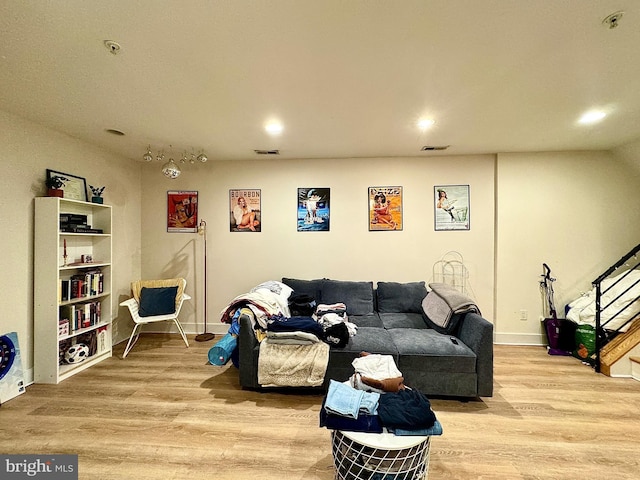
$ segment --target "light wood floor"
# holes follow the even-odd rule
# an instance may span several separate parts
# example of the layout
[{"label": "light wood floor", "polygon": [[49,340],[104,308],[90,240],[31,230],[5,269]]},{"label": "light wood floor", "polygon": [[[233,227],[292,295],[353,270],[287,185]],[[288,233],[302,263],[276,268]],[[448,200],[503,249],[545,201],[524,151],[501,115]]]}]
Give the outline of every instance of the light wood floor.
[{"label": "light wood floor", "polygon": [[[79,478],[88,480],[205,479],[219,480],[236,479],[333,479],[329,431],[317,426],[322,395],[243,391],[238,385],[236,368],[208,366],[206,354],[215,341],[197,344],[191,337],[191,348],[185,349],[179,336],[144,334],[125,361],[120,358],[124,344],[116,347],[114,357],[57,385],[32,385],[25,393],[0,407],[0,454],[53,453],[79,454]],[[474,479],[640,479],[640,381],[604,377],[571,357],[551,357],[542,347],[495,346],[495,396],[466,404],[456,400],[432,399],[432,405],[445,432],[432,440],[429,480]]]}]

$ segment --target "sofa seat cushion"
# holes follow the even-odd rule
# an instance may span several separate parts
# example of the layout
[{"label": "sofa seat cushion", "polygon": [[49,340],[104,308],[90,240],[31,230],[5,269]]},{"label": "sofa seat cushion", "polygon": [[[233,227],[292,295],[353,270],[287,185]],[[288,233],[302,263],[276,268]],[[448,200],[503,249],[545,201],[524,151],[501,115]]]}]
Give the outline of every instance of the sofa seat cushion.
[{"label": "sofa seat cushion", "polygon": [[379,315],[384,328],[389,329],[401,328],[420,329],[425,329],[429,328],[422,314],[416,313],[380,313]]},{"label": "sofa seat cushion", "polygon": [[383,354],[388,354],[397,356],[398,352],[389,332],[383,328],[365,327],[358,327],[356,335],[350,338],[346,347],[342,349],[335,349],[339,350],[359,353],[365,351],[370,353]]},{"label": "sofa seat cushion", "polygon": [[388,331],[383,328],[363,327],[359,327],[356,335],[350,338],[346,347],[342,348],[331,347],[329,363],[325,377],[325,382],[328,387],[328,380],[333,379],[337,381],[345,381],[351,377],[354,373],[353,360],[359,357],[361,352],[365,351],[371,353],[392,355],[397,365],[398,359],[397,351]]},{"label": "sofa seat cushion", "polygon": [[325,304],[342,303],[346,305],[348,315],[367,315],[375,312],[373,282],[361,281],[345,281],[325,279],[322,285],[321,302]]},{"label": "sofa seat cushion", "polygon": [[355,324],[359,328],[363,327],[367,327],[384,328],[384,324],[377,313],[365,315],[348,315],[348,321]]},{"label": "sofa seat cushion", "polygon": [[457,344],[451,341],[452,337],[440,334],[432,329],[416,329],[396,328],[388,331],[399,355],[399,362],[398,367],[402,372],[403,369],[430,372],[463,373],[476,373],[476,357],[474,352],[461,341],[456,338]]}]

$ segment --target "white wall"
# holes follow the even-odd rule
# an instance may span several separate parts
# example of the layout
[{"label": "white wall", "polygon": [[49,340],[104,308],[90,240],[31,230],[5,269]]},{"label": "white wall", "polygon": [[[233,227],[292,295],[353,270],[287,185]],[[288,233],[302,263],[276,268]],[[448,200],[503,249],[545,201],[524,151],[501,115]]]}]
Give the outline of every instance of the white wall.
[{"label": "white wall", "polygon": [[[143,183],[143,276],[150,278],[166,273],[186,275],[194,296],[185,319],[190,331],[202,331],[202,238],[195,234],[166,233],[166,190],[199,190],[200,216],[208,222],[209,331],[226,332],[226,327],[219,324],[219,311],[235,296],[260,282],[285,276],[304,278],[326,277],[357,280],[430,281],[434,263],[450,250],[461,252],[469,269],[471,286],[484,316],[495,323],[496,341],[504,343],[545,344],[546,340],[539,319],[544,314],[539,284],[543,261],[549,264],[555,277],[556,303],[559,309],[585,291],[596,276],[637,244],[640,232],[637,209],[629,208],[639,204],[638,170],[607,152],[570,152],[448,157],[300,160],[290,161],[214,162],[212,166],[188,167],[176,181],[163,178],[157,164],[146,165]],[[467,232],[434,232],[432,194],[435,184],[469,184],[471,193],[471,230]],[[398,185],[404,186],[404,230],[400,232],[367,232],[367,186]],[[296,192],[298,187],[331,187],[331,232],[305,233],[296,231]],[[229,232],[228,193],[229,188],[260,188],[262,192],[263,232],[254,234]],[[526,309],[528,321],[520,321],[520,311]]]},{"label": "white wall", "polygon": [[[201,215],[209,224],[209,324],[222,334],[227,327],[219,323],[219,312],[232,298],[264,280],[287,276],[303,278],[326,277],[359,280],[430,281],[433,264],[449,251],[460,251],[470,272],[470,283],[484,316],[495,323],[497,342],[544,344],[545,340],[537,317],[543,312],[538,284],[543,262],[549,263],[556,278],[556,305],[562,306],[588,288],[595,277],[637,244],[640,237],[640,185],[639,142],[608,152],[531,153],[450,157],[251,161],[241,163],[212,161],[198,168],[186,166],[182,176],[174,181],[163,178],[156,163],[149,165],[125,159],[65,135],[0,111],[0,155],[5,170],[0,179],[1,218],[4,236],[0,288],[0,333],[18,331],[28,382],[33,374],[33,197],[44,195],[45,170],[49,168],[85,177],[90,184],[106,184],[105,202],[114,206],[114,342],[129,335],[132,323],[127,312],[117,308],[117,302],[129,296],[129,284],[133,279],[185,275],[194,298],[184,310],[188,331],[202,332],[203,306],[202,236],[166,232],[166,190],[199,190]],[[471,193],[471,230],[467,232],[435,232],[433,226],[433,186],[441,184],[469,184]],[[404,187],[404,230],[399,232],[367,232],[367,187],[399,184]],[[331,232],[306,233],[296,232],[296,197],[297,187],[331,187]],[[229,188],[258,188],[262,190],[263,232],[255,234],[229,232],[228,192]],[[529,321],[519,321],[519,311],[528,310]]]},{"label": "white wall", "polygon": [[640,170],[640,139],[635,141],[621,146],[613,150],[612,152],[616,159],[618,159],[627,163],[637,170]]},{"label": "white wall", "polygon": [[[49,129],[0,111],[0,156],[4,171],[0,178],[0,216],[3,234],[0,289],[0,334],[14,331],[18,333],[26,379],[30,382],[33,377],[33,240],[34,197],[46,195],[44,183],[47,168],[84,177],[90,185],[105,185],[105,202],[114,206],[113,248],[114,252],[113,301],[128,291],[131,278],[139,276],[140,264],[140,167],[138,163],[122,158]],[[131,320],[127,317],[115,320],[116,342],[129,331]],[[114,302],[114,312],[118,311]]]},{"label": "white wall", "polygon": [[[325,277],[344,280],[407,281],[430,280],[434,263],[452,249],[462,253],[470,272],[470,282],[483,313],[489,318],[493,318],[494,155],[456,157],[295,160],[278,160],[242,162],[214,162],[211,166],[187,167],[176,181],[163,178],[158,164],[145,165],[143,180],[143,276],[150,279],[164,274],[187,276],[191,293],[197,293],[184,318],[189,330],[202,331],[202,238],[196,234],[166,233],[167,190],[199,190],[200,217],[205,219],[209,225],[208,243],[209,325],[224,333],[227,328],[219,323],[219,312],[231,299],[263,281],[287,276],[307,279]],[[471,231],[434,232],[433,187],[440,184],[469,184],[471,197]],[[368,186],[403,186],[404,200],[404,227],[402,231],[368,232],[367,193]],[[329,232],[296,232],[297,187],[329,187],[331,191],[331,226]],[[262,189],[262,233],[233,233],[229,231],[229,189],[252,188]]]},{"label": "white wall", "polygon": [[[564,316],[564,305],[592,287],[590,282],[640,242],[640,170],[606,152],[498,154],[497,172],[496,299],[496,339],[499,343],[538,344],[546,342],[538,317],[544,313],[539,285],[543,262],[548,264],[557,280],[554,284],[556,309]],[[519,320],[520,310],[528,310],[529,321],[524,322]]]}]

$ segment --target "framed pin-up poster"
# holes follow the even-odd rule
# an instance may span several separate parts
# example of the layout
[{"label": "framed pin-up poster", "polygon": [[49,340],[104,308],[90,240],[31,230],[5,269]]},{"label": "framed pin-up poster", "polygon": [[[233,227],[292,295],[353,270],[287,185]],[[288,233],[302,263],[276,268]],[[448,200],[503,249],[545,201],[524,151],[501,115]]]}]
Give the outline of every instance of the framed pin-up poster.
[{"label": "framed pin-up poster", "polygon": [[197,232],[198,220],[198,191],[167,191],[167,231],[171,233],[193,233]]},{"label": "framed pin-up poster", "polygon": [[402,186],[388,186],[386,187],[369,187],[368,192],[369,214],[369,231],[383,231],[387,230],[394,231],[399,231],[403,229],[403,211]]},{"label": "framed pin-up poster", "polygon": [[330,188],[298,188],[297,217],[297,231],[330,231]]},{"label": "framed pin-up poster", "polygon": [[231,189],[229,192],[230,228],[230,232],[260,232],[262,223],[261,214],[261,189]]},{"label": "framed pin-up poster", "polygon": [[442,185],[438,186],[434,186],[434,219],[436,231],[459,230],[470,230],[470,194],[469,185]]}]

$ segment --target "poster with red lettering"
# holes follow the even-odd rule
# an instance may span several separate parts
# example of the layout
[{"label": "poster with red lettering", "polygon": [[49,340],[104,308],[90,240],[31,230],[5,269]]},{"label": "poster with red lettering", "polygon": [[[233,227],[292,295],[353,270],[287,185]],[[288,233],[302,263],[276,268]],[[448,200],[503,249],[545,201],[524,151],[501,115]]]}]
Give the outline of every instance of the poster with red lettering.
[{"label": "poster with red lettering", "polygon": [[403,229],[403,209],[402,186],[389,186],[387,187],[369,187],[368,193],[369,209],[369,231],[399,231]]},{"label": "poster with red lettering", "polygon": [[198,218],[198,191],[168,191],[167,210],[167,231],[173,233],[193,233],[197,232]]},{"label": "poster with red lettering", "polygon": [[230,232],[261,232],[261,189],[230,189],[229,194],[230,222]]}]

